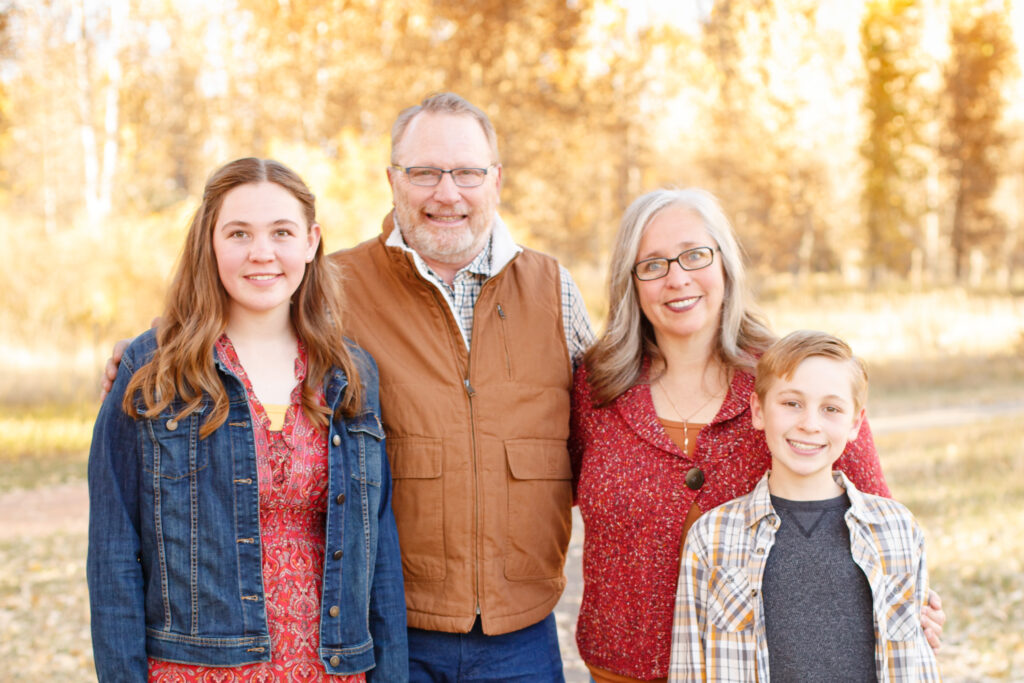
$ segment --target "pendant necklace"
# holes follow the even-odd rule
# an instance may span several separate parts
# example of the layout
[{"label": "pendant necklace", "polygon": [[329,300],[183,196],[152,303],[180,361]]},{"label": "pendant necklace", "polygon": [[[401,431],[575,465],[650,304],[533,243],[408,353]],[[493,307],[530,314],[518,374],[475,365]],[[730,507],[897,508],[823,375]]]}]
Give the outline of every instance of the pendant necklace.
[{"label": "pendant necklace", "polygon": [[657,384],[673,409],[682,420],[683,424],[684,445],[683,450],[685,455],[689,455],[689,443],[688,422],[709,404],[714,399],[719,396],[721,392],[713,394],[699,407],[688,416],[690,417],[684,417],[672,400],[670,395],[663,383],[662,378],[658,378]]}]

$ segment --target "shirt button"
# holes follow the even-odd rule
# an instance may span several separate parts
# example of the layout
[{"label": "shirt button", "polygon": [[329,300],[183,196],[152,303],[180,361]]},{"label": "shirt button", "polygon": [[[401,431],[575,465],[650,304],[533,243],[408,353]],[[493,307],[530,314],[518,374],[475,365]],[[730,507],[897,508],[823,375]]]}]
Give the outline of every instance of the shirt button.
[{"label": "shirt button", "polygon": [[332,442],[334,446],[340,446],[341,442],[341,438],[340,435],[336,434],[333,437]]},{"label": "shirt button", "polygon": [[346,498],[345,494],[343,493],[339,493],[336,498],[336,502],[337,504],[341,504],[345,502]]},{"label": "shirt button", "polygon": [[337,560],[341,559],[343,555],[343,551],[339,549],[340,550],[336,550],[333,554],[333,559]]},{"label": "shirt button", "polygon": [[686,473],[685,480],[686,486],[692,490],[699,490],[705,481],[705,476],[701,469],[693,467]]},{"label": "shirt button", "polygon": [[341,661],[339,656],[335,655],[330,658],[330,665],[333,667],[337,667],[339,666]]},{"label": "shirt button", "polygon": [[169,419],[166,423],[166,429],[169,431],[175,431],[178,427],[178,422],[174,419]]},{"label": "shirt button", "polygon": [[[332,606],[329,610],[329,615],[332,617],[338,617],[340,614],[340,608],[337,606]],[[332,659],[332,665],[337,666],[337,662]]]}]

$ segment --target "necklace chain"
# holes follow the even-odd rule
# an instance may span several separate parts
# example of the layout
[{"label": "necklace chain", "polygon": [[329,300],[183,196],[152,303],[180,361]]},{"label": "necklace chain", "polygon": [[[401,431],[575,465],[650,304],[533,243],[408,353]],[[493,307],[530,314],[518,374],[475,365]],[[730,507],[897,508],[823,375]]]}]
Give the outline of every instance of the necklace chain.
[{"label": "necklace chain", "polygon": [[661,378],[658,378],[657,384],[673,409],[683,422],[684,445],[683,450],[685,455],[689,455],[689,441],[688,422],[722,393],[720,392],[712,393],[707,400],[687,417],[684,417],[682,413],[674,403],[670,395]]}]

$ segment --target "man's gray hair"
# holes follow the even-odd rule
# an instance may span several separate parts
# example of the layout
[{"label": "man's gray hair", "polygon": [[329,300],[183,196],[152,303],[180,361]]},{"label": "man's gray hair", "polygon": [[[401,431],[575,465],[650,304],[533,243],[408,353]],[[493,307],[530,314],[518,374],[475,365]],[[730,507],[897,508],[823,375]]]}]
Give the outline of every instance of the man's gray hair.
[{"label": "man's gray hair", "polygon": [[488,116],[480,109],[455,93],[447,92],[442,92],[428,96],[420,104],[409,107],[400,112],[392,127],[391,136],[391,163],[396,164],[395,152],[411,120],[421,112],[438,113],[453,115],[465,115],[472,116],[480,125],[485,135],[491,151],[491,164],[500,164],[496,132]]}]

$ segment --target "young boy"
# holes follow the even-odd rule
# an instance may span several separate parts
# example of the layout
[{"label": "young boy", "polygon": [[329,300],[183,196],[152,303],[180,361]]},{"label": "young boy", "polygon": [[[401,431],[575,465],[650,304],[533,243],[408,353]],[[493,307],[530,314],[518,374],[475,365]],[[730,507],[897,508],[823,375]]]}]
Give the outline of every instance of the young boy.
[{"label": "young boy", "polygon": [[723,504],[697,520],[686,538],[677,593],[669,681],[940,681],[936,659],[921,626],[920,613],[928,598],[923,533],[909,511],[897,502],[859,492],[841,473],[831,471],[849,439],[856,437],[864,417],[868,378],[863,364],[843,341],[821,332],[798,331],[777,342],[760,358],[751,406],[753,427],[763,430],[772,455],[772,467],[751,493]]}]

